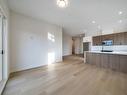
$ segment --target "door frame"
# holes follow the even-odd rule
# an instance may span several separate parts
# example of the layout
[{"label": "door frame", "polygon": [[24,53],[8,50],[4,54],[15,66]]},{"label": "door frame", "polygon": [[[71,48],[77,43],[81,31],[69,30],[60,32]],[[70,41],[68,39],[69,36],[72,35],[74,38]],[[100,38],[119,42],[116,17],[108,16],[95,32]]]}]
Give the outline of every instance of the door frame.
[{"label": "door frame", "polygon": [[4,49],[3,60],[4,62],[3,67],[2,70],[3,68],[2,74],[3,72],[2,76],[3,74],[2,78],[3,80],[7,80],[9,76],[9,69],[7,68],[9,68],[8,64],[9,66],[8,61],[8,42],[9,44],[8,39],[8,19],[6,13],[5,13],[3,8],[2,8],[0,4],[0,13],[4,18],[4,23],[2,24],[5,24],[4,29],[1,29],[5,32],[2,32],[2,35],[5,37],[2,37],[2,38],[4,45]]}]

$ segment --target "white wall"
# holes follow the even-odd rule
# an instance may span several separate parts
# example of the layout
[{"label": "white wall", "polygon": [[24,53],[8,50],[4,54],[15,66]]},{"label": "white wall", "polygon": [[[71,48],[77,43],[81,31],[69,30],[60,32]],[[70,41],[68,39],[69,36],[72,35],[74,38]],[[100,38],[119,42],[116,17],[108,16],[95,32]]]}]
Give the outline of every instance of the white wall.
[{"label": "white wall", "polygon": [[0,0],[0,8],[1,10],[4,15],[5,17],[6,15],[6,22],[5,35],[5,41],[4,39],[5,43],[4,42],[5,46],[5,50],[4,59],[3,69],[4,67],[3,78],[6,79],[7,79],[9,75],[10,72],[9,67],[9,62],[10,64],[9,60],[10,62],[9,51],[10,50],[9,47],[10,49],[9,44],[9,18],[10,20],[9,15],[9,10],[7,2],[7,0]]},{"label": "white wall", "polygon": [[[51,62],[53,60],[53,56],[55,53],[55,61],[62,61],[62,28],[58,26],[47,23],[40,20],[37,20],[20,14],[13,12],[12,11],[10,16],[11,18],[11,72],[13,72],[28,69],[41,66],[46,65],[48,64],[48,60],[49,58]],[[52,35],[53,36],[49,37],[51,39],[48,39],[48,33],[51,33]],[[50,56],[50,58],[47,57]]]},{"label": "white wall", "polygon": [[[110,34],[116,33],[125,32],[127,31],[126,23],[121,23],[120,25],[119,23],[119,25],[112,28],[105,27],[103,30],[96,30],[95,28],[95,31],[86,32],[85,35],[86,37],[91,36],[105,35]],[[125,25],[122,25],[124,24]],[[109,25],[109,27],[110,27],[110,26]],[[113,30],[113,28],[114,28],[114,29]]]},{"label": "white wall", "polygon": [[63,56],[72,55],[72,37],[68,34],[64,32],[63,33]]},{"label": "white wall", "polygon": [[0,7],[2,10],[5,16],[7,16],[9,20],[9,10],[7,0],[0,0]]}]

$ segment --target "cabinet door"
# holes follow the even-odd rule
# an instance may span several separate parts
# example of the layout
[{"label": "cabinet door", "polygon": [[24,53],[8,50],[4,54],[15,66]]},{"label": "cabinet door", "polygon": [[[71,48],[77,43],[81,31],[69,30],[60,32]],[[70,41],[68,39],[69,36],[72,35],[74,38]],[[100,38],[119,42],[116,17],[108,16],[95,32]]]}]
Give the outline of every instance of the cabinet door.
[{"label": "cabinet door", "polygon": [[111,68],[113,70],[119,71],[120,67],[120,62],[119,55],[109,55],[109,68]]},{"label": "cabinet door", "polygon": [[96,53],[92,53],[92,57],[91,61],[92,59],[92,64],[95,65],[96,65],[96,58],[97,54]]},{"label": "cabinet door", "polygon": [[102,37],[102,41],[109,40],[113,40],[114,42],[114,34],[111,34],[107,35],[103,35]]},{"label": "cabinet door", "polygon": [[92,54],[87,52],[86,55],[86,63],[91,64],[92,64],[91,58],[92,60]]},{"label": "cabinet door", "polygon": [[108,60],[108,54],[101,54],[101,67],[106,68],[110,67],[109,66],[109,60],[108,62],[109,58]]},{"label": "cabinet door", "polygon": [[101,67],[101,55],[100,54],[96,54],[95,57],[95,63],[97,67]]},{"label": "cabinet door", "polygon": [[114,40],[114,45],[124,45],[124,33],[117,33],[116,35],[115,33]]},{"label": "cabinet door", "polygon": [[125,32],[124,35],[124,44],[127,45],[127,32]]},{"label": "cabinet door", "polygon": [[96,46],[101,45],[101,36],[97,36],[92,38],[93,41],[93,45]]},{"label": "cabinet door", "polygon": [[93,65],[94,63],[93,58],[93,54],[91,53],[89,53],[89,63]]},{"label": "cabinet door", "polygon": [[86,53],[86,63],[94,65],[92,64],[95,64],[95,57],[93,53]]},{"label": "cabinet door", "polygon": [[120,56],[120,71],[121,71],[125,73],[127,73],[127,56]]}]

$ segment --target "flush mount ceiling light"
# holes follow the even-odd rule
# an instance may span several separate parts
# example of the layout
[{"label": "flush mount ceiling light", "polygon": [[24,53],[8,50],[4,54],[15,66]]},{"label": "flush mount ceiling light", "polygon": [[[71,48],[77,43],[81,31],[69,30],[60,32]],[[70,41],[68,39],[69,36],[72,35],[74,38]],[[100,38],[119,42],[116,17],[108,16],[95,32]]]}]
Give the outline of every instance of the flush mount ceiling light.
[{"label": "flush mount ceiling light", "polygon": [[94,24],[97,22],[93,21],[91,22]]},{"label": "flush mount ceiling light", "polygon": [[119,11],[118,14],[121,15],[124,13],[121,11]]},{"label": "flush mount ceiling light", "polygon": [[122,20],[117,21],[120,23],[122,23]]},{"label": "flush mount ceiling light", "polygon": [[57,0],[57,5],[62,8],[64,8],[68,6],[68,0]]},{"label": "flush mount ceiling light", "polygon": [[102,26],[98,25],[98,29],[101,29],[101,27]]}]

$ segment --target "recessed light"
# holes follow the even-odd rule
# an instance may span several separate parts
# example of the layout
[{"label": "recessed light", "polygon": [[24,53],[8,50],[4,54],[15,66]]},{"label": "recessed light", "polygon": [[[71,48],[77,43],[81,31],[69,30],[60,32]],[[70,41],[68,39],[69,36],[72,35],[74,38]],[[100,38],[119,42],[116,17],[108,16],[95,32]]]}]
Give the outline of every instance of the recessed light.
[{"label": "recessed light", "polygon": [[120,23],[122,23],[122,20],[117,21]]},{"label": "recessed light", "polygon": [[91,22],[94,24],[97,22],[93,21]]},{"label": "recessed light", "polygon": [[121,11],[119,11],[118,14],[121,15],[124,13]]},{"label": "recessed light", "polygon": [[85,32],[87,32],[87,29],[82,30]]},{"label": "recessed light", "polygon": [[98,29],[101,29],[101,27],[102,26],[98,25]]}]

